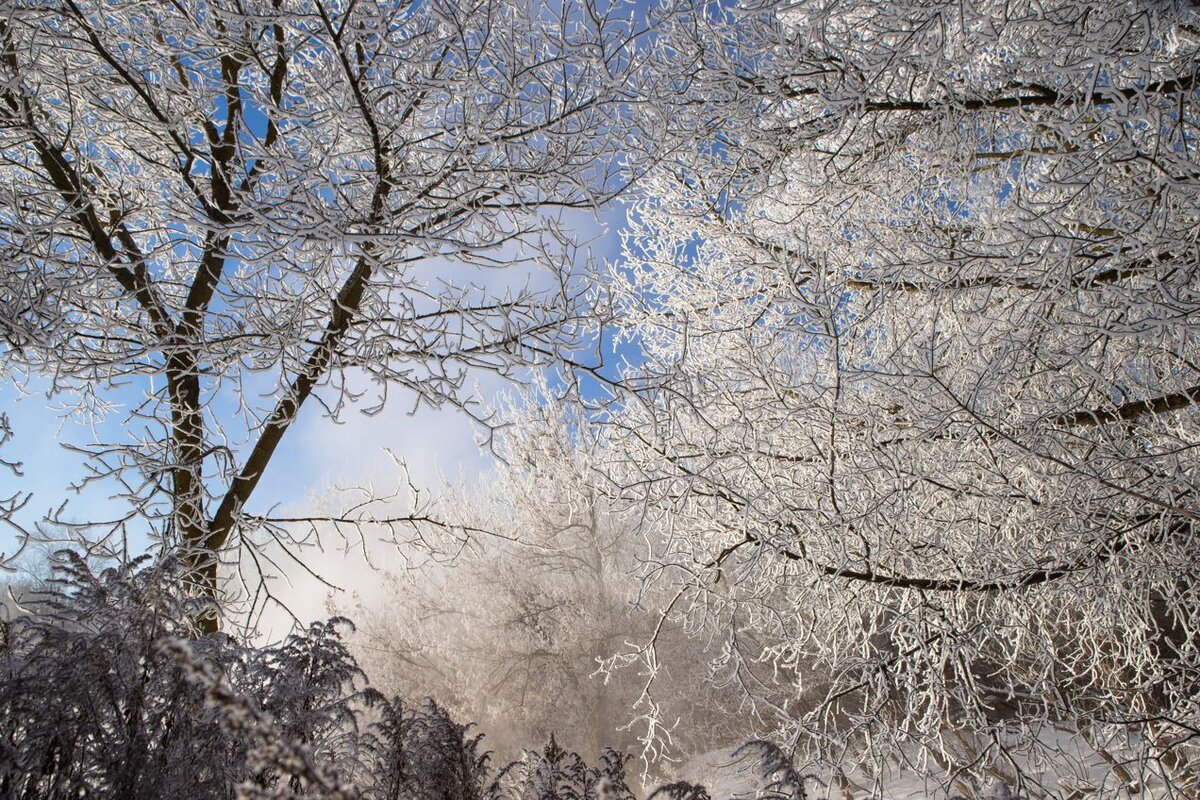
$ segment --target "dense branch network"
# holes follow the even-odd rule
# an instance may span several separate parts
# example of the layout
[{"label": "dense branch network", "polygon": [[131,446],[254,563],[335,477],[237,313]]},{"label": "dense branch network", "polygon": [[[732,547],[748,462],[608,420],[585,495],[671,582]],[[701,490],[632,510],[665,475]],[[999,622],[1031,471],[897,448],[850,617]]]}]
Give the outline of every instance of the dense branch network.
[{"label": "dense branch network", "polygon": [[780,718],[780,732],[819,758],[882,769],[888,753],[923,751],[968,786],[1027,767],[1042,723],[1082,732],[1096,742],[1135,731],[1160,779],[1182,791],[1197,784],[1194,708],[1198,655],[1195,625],[1197,486],[1198,284],[1197,39],[1194,10],[1160,7],[866,2],[786,5],[677,25],[671,41],[698,69],[683,89],[697,98],[679,111],[696,132],[695,145],[655,172],[633,214],[625,265],[611,276],[621,325],[646,356],[615,391],[619,407],[605,410],[608,490],[655,532],[655,576],[684,590],[673,610],[708,628],[748,631],[775,643],[757,655],[796,679],[798,699]]},{"label": "dense branch network", "polygon": [[[197,586],[216,592],[218,554],[247,532],[245,511],[283,439],[314,395],[336,413],[349,402],[348,384],[362,376],[381,388],[413,392],[422,403],[471,405],[465,377],[480,369],[502,373],[563,350],[584,327],[583,285],[562,211],[595,209],[622,188],[615,152],[637,35],[630,22],[573,3],[540,12],[522,5],[265,0],[251,3],[63,3],[11,2],[0,20],[3,200],[0,204],[0,241],[7,263],[2,297],[6,363],[50,375],[53,391],[77,397],[84,408],[127,402],[144,439],[88,448],[93,479],[123,484],[146,534],[190,552]],[[132,378],[145,393],[120,388]]]}]

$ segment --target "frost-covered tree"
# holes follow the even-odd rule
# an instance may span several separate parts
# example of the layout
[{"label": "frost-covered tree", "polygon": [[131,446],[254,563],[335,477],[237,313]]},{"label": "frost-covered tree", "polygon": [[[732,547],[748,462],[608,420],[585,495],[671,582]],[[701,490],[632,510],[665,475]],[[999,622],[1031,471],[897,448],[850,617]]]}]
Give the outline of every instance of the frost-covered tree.
[{"label": "frost-covered tree", "polygon": [[476,720],[501,751],[511,752],[556,733],[565,745],[593,753],[618,740],[616,728],[632,701],[627,691],[592,678],[598,659],[616,652],[639,619],[626,616],[637,588],[632,541],[621,521],[606,514],[588,480],[587,456],[574,450],[562,415],[552,407],[534,405],[508,427],[496,435],[495,450],[505,462],[484,480],[446,489],[446,495],[431,505],[436,516],[456,519],[461,539],[440,539],[441,560],[424,560],[389,573],[384,596],[353,611],[360,621],[359,655],[375,682],[390,692],[430,692],[457,713]]},{"label": "frost-covered tree", "polygon": [[[879,775],[885,758],[900,754],[933,771],[936,761],[964,792],[1003,778],[1025,792],[1056,796],[1101,780],[1100,792],[1135,792],[1149,781],[1188,796],[1200,788],[1200,652],[1197,641],[1200,295],[1199,18],[1195,6],[1181,3],[892,2],[784,3],[679,21],[669,37],[681,61],[697,66],[685,86],[696,144],[654,175],[633,211],[625,264],[613,277],[624,331],[645,353],[619,409],[606,414],[613,492],[658,530],[657,575],[681,593],[672,610],[713,629],[751,628],[767,646],[740,651],[740,659],[776,665],[793,684],[798,702],[781,710],[779,734],[813,759]],[[1074,735],[1101,769],[1074,775],[1056,732]]]},{"label": "frost-covered tree", "polygon": [[337,417],[353,400],[375,410],[397,392],[418,403],[472,405],[465,378],[472,369],[500,372],[552,357],[582,331],[581,276],[562,210],[595,208],[623,187],[615,165],[637,34],[621,7],[579,3],[299,0],[120,2],[12,0],[0,6],[0,241],[5,265],[0,280],[0,355],[6,375],[36,374],[87,419],[124,413],[120,433],[81,445],[92,481],[103,481],[126,507],[114,522],[63,516],[93,542],[129,531],[184,551],[192,564],[189,582],[210,595],[218,593],[218,560],[230,547],[292,542],[287,525],[269,528],[253,495],[286,433],[306,406]]},{"label": "frost-covered tree", "polygon": [[[467,526],[462,543],[450,559],[390,574],[388,589],[377,601],[362,604],[352,612],[360,624],[354,651],[378,688],[389,693],[430,692],[457,715],[476,721],[496,751],[506,757],[550,736],[587,757],[598,757],[607,746],[640,753],[652,761],[651,771],[660,775],[674,758],[736,744],[763,731],[729,667],[726,640],[691,635],[673,619],[656,633],[661,661],[650,670],[640,660],[621,657],[629,644],[649,638],[671,594],[640,579],[645,548],[628,513],[614,513],[596,483],[601,456],[584,444],[589,432],[582,420],[555,403],[544,390],[496,413],[508,423],[495,437],[500,462],[484,480],[452,489],[435,506],[438,514],[453,515]],[[652,670],[658,677],[646,692]]]}]

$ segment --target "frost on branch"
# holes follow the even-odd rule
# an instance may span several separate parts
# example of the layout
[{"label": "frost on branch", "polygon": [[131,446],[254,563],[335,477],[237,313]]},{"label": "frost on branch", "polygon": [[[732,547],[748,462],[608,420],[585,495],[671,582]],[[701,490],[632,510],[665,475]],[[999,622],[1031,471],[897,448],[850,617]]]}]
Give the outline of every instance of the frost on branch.
[{"label": "frost on branch", "polygon": [[[0,531],[11,536],[15,547],[11,550],[0,551],[0,572],[11,570],[16,559],[22,552],[30,540],[30,533],[18,518],[19,514],[28,503],[31,497],[30,493],[19,490],[10,495],[0,495]],[[8,414],[0,413],[0,448],[9,443],[13,437],[14,433]],[[7,460],[0,456],[0,474],[6,474],[14,478],[19,478],[23,475],[21,463]]]},{"label": "frost on branch", "polygon": [[[970,792],[1000,779],[1032,794],[1096,780],[1100,791],[1135,792],[1151,784],[1187,794],[1198,790],[1197,522],[1200,285],[1195,221],[1200,216],[1197,10],[1183,5],[853,2],[780,4],[678,23],[671,41],[701,68],[682,88],[694,93],[695,142],[649,180],[633,210],[626,262],[611,276],[624,331],[649,358],[625,379],[635,391],[607,421],[612,494],[658,533],[654,574],[681,591],[673,613],[707,630],[754,634],[766,646],[748,655],[794,685],[794,698],[778,710],[779,735],[820,766],[881,776],[897,756]],[[1078,760],[1060,747],[1060,735],[1086,743]]]}]

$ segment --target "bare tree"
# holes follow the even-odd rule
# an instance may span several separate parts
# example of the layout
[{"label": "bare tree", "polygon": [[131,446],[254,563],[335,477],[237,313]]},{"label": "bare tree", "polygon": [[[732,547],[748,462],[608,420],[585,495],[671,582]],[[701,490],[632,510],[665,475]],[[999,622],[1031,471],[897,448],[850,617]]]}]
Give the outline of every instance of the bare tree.
[{"label": "bare tree", "polygon": [[[680,588],[680,608],[701,609],[712,626],[748,621],[770,645],[749,656],[784,669],[800,691],[818,691],[806,713],[781,713],[779,734],[816,760],[879,773],[890,756],[938,762],[965,792],[1001,777],[1028,793],[1058,796],[1074,788],[1133,793],[1150,781],[1192,795],[1198,784],[1197,479],[1200,162],[1198,157],[1200,17],[1182,4],[853,2],[787,4],[687,21],[670,34],[681,59],[699,66],[686,91],[700,92],[697,146],[657,173],[635,210],[626,264],[613,275],[624,330],[641,344],[648,361],[630,374],[619,410],[606,410],[614,496],[644,510],[645,525],[659,529],[656,574]],[[1055,731],[1083,737],[1109,767],[1072,777]]]},{"label": "bare tree", "polygon": [[[125,415],[122,438],[83,445],[91,480],[115,487],[128,512],[116,521],[80,527],[92,543],[133,529],[191,558],[191,582],[208,594],[218,593],[218,557],[236,544],[253,545],[255,492],[288,429],[308,405],[336,418],[354,400],[374,410],[399,391],[419,403],[473,406],[463,381],[471,369],[501,372],[552,357],[582,332],[581,276],[562,209],[593,209],[623,187],[614,156],[623,123],[617,104],[628,92],[636,29],[591,3],[292,0],[121,2],[13,0],[0,6],[0,194],[0,240],[5,262],[0,300],[4,368],[45,375],[55,394],[91,416],[117,407]],[[369,388],[365,399],[350,389],[357,377]]]}]

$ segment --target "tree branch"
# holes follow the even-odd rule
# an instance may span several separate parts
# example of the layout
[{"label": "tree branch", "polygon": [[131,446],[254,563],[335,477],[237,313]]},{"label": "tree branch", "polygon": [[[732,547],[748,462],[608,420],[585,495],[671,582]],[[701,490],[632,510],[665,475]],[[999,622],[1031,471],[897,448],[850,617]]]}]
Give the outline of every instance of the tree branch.
[{"label": "tree branch", "polygon": [[[1068,575],[1096,567],[1110,561],[1130,546],[1129,534],[1152,522],[1164,518],[1165,511],[1141,515],[1128,527],[1118,532],[1095,551],[1074,562],[1053,563],[1022,571],[1019,577],[990,580],[978,580],[963,578],[933,578],[893,575],[870,569],[857,570],[820,563],[811,558],[803,547],[798,550],[772,546],[774,550],[788,560],[805,563],[824,576],[891,588],[938,592],[962,592],[994,594],[1016,591],[1053,582]],[[724,549],[705,566],[718,567],[732,554],[747,544],[764,546],[755,534],[746,533],[744,539]],[[1170,532],[1179,534],[1190,530],[1191,524],[1181,521],[1171,526]],[[786,525],[797,538],[801,533],[793,523]]]},{"label": "tree branch", "polygon": [[945,99],[934,101],[911,101],[895,100],[869,101],[863,105],[863,110],[868,113],[913,112],[926,112],[947,108],[960,108],[966,110],[998,110],[1045,106],[1070,107],[1080,105],[1101,106],[1134,99],[1146,95],[1176,95],[1190,92],[1197,87],[1198,72],[1188,76],[1153,82],[1142,88],[1106,88],[1083,94],[1064,94],[1049,87],[1038,85],[1028,85],[1016,88],[1028,90],[1027,94],[965,100]]},{"label": "tree branch", "polygon": [[1166,394],[1143,400],[1132,401],[1112,408],[1102,408],[1078,411],[1056,417],[1053,424],[1060,427],[1091,427],[1119,421],[1128,421],[1147,415],[1156,415],[1188,408],[1200,400],[1200,385],[1195,385],[1178,392]]}]

